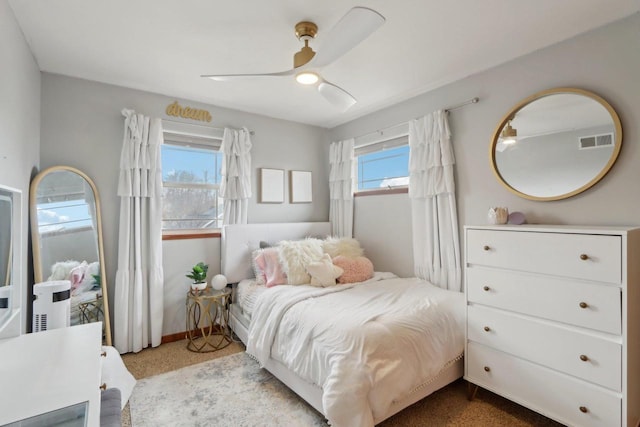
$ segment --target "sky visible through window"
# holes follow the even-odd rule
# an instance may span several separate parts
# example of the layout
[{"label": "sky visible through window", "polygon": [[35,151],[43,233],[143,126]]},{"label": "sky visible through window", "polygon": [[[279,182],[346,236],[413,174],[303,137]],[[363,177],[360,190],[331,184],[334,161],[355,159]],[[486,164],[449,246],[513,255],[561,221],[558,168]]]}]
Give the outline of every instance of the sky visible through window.
[{"label": "sky visible through window", "polygon": [[190,175],[181,174],[179,182],[191,182],[215,184],[220,183],[221,177],[220,172],[220,165],[221,153],[208,149],[170,145],[166,144],[162,146],[162,169],[163,181],[176,181],[177,176],[181,172],[185,171],[191,174],[193,180],[189,180]]},{"label": "sky visible through window", "polygon": [[37,206],[37,212],[39,231],[42,233],[88,227],[92,227],[92,221],[87,202],[84,199],[80,200],[73,200],[45,203],[40,202]]},{"label": "sky visible through window", "polygon": [[358,156],[358,190],[368,189],[385,188],[408,185],[408,171],[409,145],[371,153]]},{"label": "sky visible through window", "polygon": [[192,229],[217,228],[221,226],[223,212],[222,208],[223,202],[218,193],[218,187],[221,181],[221,162],[224,156],[213,148],[165,144],[162,148],[163,190],[163,229]]}]

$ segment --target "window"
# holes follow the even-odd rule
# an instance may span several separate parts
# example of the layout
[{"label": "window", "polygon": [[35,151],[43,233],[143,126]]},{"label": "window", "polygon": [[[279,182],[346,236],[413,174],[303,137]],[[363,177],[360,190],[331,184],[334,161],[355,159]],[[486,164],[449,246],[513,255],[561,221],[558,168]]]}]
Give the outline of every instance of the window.
[{"label": "window", "polygon": [[408,166],[409,162],[409,151],[408,140],[406,136],[402,136],[396,138],[361,146],[355,148],[355,154],[357,158],[357,180],[358,182],[357,191],[361,191],[377,189],[385,189],[404,186],[408,186],[409,176]]},{"label": "window", "polygon": [[84,198],[84,193],[77,195],[68,195],[73,199],[43,202],[38,201],[37,208],[39,234],[51,234],[58,233],[73,232],[85,229],[90,229],[93,225],[92,216],[87,202]]},{"label": "window", "polygon": [[165,133],[165,142],[162,147],[163,201],[163,230],[208,229],[221,228],[223,219],[223,199],[218,195],[221,179],[221,167],[223,155],[219,150],[219,144],[213,144],[186,142],[177,138],[169,138]]}]

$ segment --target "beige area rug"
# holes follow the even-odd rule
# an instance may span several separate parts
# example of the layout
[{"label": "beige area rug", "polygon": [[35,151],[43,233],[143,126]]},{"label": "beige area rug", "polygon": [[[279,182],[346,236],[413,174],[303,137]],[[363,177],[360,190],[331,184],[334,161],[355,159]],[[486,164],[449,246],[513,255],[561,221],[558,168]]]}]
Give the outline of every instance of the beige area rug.
[{"label": "beige area rug", "polygon": [[[136,354],[125,355],[124,360],[128,367],[139,380],[130,401],[132,423],[128,422],[128,409],[122,425],[137,427],[153,425],[158,426],[326,426],[323,417],[267,372],[258,368],[258,364],[242,352],[243,346],[234,344],[221,352],[202,354],[188,352],[182,342],[168,344]],[[561,426],[543,416],[483,389],[479,390],[475,399],[470,402],[466,396],[467,386],[465,381],[458,380],[380,424],[379,427],[403,427],[410,426],[453,427],[461,426],[556,427]],[[216,359],[185,367],[189,363],[201,361],[212,357]],[[166,372],[160,375],[148,376],[159,372]]]},{"label": "beige area rug", "polygon": [[264,369],[260,369],[258,363],[243,352],[220,358],[159,375],[139,380],[130,399],[131,423],[134,427],[162,426],[327,426],[323,417]]}]

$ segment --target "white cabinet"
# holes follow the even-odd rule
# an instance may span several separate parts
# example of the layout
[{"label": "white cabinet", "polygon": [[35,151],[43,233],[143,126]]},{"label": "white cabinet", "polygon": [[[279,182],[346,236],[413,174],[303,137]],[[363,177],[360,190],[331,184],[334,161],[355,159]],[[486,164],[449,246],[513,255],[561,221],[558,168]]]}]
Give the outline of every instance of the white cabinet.
[{"label": "white cabinet", "polygon": [[465,226],[465,273],[467,305],[467,329],[465,353],[465,380],[490,390],[565,424],[579,426],[636,426],[640,420],[640,229],[620,227],[511,226]]},{"label": "white cabinet", "polygon": [[51,330],[0,340],[0,426],[78,404],[85,404],[86,427],[99,426],[100,404],[101,350],[102,322],[88,324]]}]

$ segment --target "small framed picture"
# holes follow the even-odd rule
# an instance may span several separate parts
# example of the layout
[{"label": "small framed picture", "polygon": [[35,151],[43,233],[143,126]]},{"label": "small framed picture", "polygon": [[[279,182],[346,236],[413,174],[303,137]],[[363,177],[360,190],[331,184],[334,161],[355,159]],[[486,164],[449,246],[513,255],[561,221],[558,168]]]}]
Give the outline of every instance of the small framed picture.
[{"label": "small framed picture", "polygon": [[290,199],[291,203],[308,203],[312,202],[312,171],[296,171],[292,170],[290,173]]},{"label": "small framed picture", "polygon": [[261,168],[260,173],[260,203],[284,203],[284,170],[280,169],[275,169]]}]

